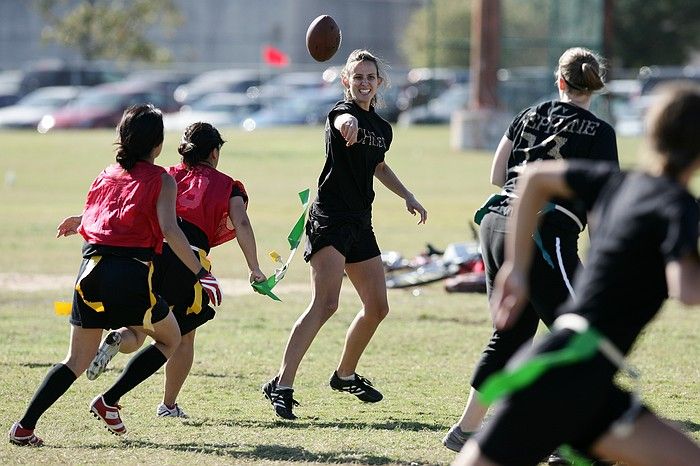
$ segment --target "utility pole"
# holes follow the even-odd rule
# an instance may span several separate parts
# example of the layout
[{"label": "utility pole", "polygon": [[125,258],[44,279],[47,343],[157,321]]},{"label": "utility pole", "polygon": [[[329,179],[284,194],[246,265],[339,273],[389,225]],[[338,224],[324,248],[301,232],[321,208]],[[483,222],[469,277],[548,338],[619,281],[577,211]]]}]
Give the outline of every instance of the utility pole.
[{"label": "utility pole", "polygon": [[454,113],[451,118],[450,131],[450,145],[455,150],[471,149],[483,149],[493,151],[507,128],[511,115],[500,110],[498,106],[497,73],[500,63],[501,9],[500,0],[472,0],[472,19],[470,49],[470,102],[468,108]]},{"label": "utility pole", "polygon": [[471,96],[470,108],[474,110],[487,109],[494,109],[498,108],[497,87],[497,72],[500,60],[500,0],[474,0],[472,14],[470,66],[471,70],[470,92]]}]

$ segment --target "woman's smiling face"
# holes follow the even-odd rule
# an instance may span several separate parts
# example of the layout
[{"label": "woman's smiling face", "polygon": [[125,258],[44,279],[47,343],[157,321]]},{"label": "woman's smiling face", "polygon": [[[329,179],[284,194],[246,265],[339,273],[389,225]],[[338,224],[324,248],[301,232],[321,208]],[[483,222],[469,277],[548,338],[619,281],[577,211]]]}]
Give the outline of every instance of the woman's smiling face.
[{"label": "woman's smiling face", "polygon": [[346,79],[343,79],[344,86],[348,89],[353,100],[363,109],[368,110],[373,99],[377,92],[378,88],[382,82],[382,78],[378,76],[378,70],[376,64],[371,61],[365,60],[355,63],[350,69]]}]

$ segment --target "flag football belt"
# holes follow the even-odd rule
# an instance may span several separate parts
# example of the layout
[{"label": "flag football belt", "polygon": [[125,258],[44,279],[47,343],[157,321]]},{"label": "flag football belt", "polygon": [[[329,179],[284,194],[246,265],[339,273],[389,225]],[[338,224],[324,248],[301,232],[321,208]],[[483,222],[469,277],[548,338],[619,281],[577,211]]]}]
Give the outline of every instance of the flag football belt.
[{"label": "flag football belt", "polygon": [[309,188],[298,193],[302,206],[301,212],[295,224],[289,234],[287,238],[290,248],[290,254],[286,262],[283,263],[280,255],[276,251],[272,251],[268,254],[274,262],[282,264],[281,267],[277,268],[274,274],[269,277],[264,281],[251,283],[251,285],[256,292],[268,296],[274,300],[281,301],[280,298],[275,295],[272,290],[284,277],[291,261],[295,254],[301,242],[301,239],[304,233],[305,220],[309,202]]},{"label": "flag football belt", "polygon": [[554,321],[553,330],[566,329],[573,330],[575,334],[564,348],[558,350],[537,355],[527,360],[517,367],[505,369],[494,374],[486,380],[480,392],[480,400],[487,405],[529,386],[551,369],[562,366],[570,365],[590,359],[599,351],[618,368],[634,380],[636,386],[632,393],[632,406],[615,424],[621,423],[615,431],[619,434],[625,434],[625,429],[630,429],[629,420],[633,421],[641,408],[638,385],[640,377],[639,372],[627,363],[624,356],[612,342],[596,330],[590,326],[588,321],[580,315],[568,313],[561,316]]}]

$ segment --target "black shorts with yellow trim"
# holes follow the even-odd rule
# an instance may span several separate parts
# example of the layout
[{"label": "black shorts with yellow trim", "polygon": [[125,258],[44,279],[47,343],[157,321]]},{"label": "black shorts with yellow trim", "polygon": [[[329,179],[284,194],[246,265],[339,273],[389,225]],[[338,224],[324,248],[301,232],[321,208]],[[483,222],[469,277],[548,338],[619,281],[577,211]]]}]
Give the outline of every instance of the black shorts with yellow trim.
[{"label": "black shorts with yellow trim", "polygon": [[142,326],[152,330],[152,325],[167,317],[169,311],[167,303],[152,290],[151,279],[153,268],[152,263],[128,257],[110,255],[85,257],[81,264],[75,287],[70,323],[85,328],[117,329],[124,326]]},{"label": "black shorts with yellow trim", "polygon": [[[183,336],[215,317],[215,311],[209,304],[208,296],[203,290],[197,278],[174,253],[168,244],[164,244],[162,254],[156,256],[154,260],[153,288],[167,302],[176,318]],[[211,265],[206,255],[206,251],[202,249],[193,247],[193,252],[204,268],[210,271]]]}]

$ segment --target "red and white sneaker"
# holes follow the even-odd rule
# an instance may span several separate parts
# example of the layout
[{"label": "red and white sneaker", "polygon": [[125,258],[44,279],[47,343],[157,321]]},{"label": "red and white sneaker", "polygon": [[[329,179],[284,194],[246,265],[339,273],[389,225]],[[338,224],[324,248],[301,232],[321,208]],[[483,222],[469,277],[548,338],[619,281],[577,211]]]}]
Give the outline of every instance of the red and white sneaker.
[{"label": "red and white sneaker", "polygon": [[15,422],[12,426],[8,434],[10,443],[21,446],[33,446],[38,447],[43,445],[43,440],[35,435],[33,429],[26,429],[21,426],[19,422]]},{"label": "red and white sneaker", "polygon": [[119,411],[122,406],[110,406],[105,403],[102,395],[99,395],[92,401],[90,410],[96,418],[101,419],[104,423],[107,429],[112,433],[119,436],[126,434],[127,430],[120,417]]}]

